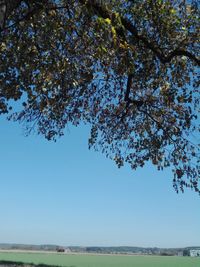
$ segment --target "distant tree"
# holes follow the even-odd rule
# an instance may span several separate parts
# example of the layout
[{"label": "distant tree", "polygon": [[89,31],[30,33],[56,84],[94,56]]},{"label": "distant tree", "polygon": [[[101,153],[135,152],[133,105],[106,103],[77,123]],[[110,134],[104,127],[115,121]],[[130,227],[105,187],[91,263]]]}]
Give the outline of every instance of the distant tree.
[{"label": "distant tree", "polygon": [[[199,192],[199,177],[200,173],[199,160],[200,153],[197,138],[199,131],[199,69],[200,63],[199,54],[200,50],[199,33],[199,12],[200,2],[196,0],[185,1],[181,0],[107,0],[103,1],[91,0],[28,0],[24,1],[16,0],[0,0],[0,7],[0,114],[7,113],[9,118],[24,123],[28,133],[34,129],[50,140],[62,135],[65,126],[70,123],[77,126],[81,121],[91,125],[91,135],[89,139],[89,146],[100,150],[116,162],[120,168],[125,162],[130,164],[132,169],[143,167],[146,162],[151,161],[159,170],[171,166],[174,174],[173,185],[176,191],[189,187]],[[12,100],[18,100],[21,110],[13,110]]]},{"label": "distant tree", "polygon": [[190,256],[190,252],[189,249],[184,249],[183,252],[183,256]]}]

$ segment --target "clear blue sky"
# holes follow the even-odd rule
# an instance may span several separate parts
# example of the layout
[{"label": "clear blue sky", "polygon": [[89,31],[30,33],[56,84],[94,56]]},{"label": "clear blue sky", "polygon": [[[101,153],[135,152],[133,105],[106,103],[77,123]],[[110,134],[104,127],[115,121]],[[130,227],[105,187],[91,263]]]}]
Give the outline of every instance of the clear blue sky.
[{"label": "clear blue sky", "polygon": [[71,127],[66,131],[65,136],[56,143],[46,141],[43,137],[34,135],[25,137],[21,126],[17,123],[8,122],[1,118],[0,121],[1,131],[0,146],[1,150],[0,161],[0,242],[41,244],[50,243],[63,245],[110,246],[128,245],[137,246],[180,247],[195,245],[200,245],[200,197],[192,191],[187,191],[183,194],[176,194],[172,187],[170,169],[160,173],[151,165],[134,172],[128,167],[118,169],[113,162],[107,159],[100,153],[88,150],[87,144],[88,128],[84,127],[75,128]]}]

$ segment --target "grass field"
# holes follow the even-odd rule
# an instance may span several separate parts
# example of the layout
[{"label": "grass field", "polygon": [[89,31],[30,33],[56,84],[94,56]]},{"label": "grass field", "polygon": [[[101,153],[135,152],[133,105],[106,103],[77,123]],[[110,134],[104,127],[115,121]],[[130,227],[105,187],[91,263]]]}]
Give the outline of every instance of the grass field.
[{"label": "grass field", "polygon": [[39,264],[39,263],[55,265],[63,266],[68,267],[200,267],[200,258],[181,257],[147,256],[133,256],[103,255],[70,255],[56,254],[28,253],[1,252],[0,255],[0,260],[18,261],[22,262]]}]

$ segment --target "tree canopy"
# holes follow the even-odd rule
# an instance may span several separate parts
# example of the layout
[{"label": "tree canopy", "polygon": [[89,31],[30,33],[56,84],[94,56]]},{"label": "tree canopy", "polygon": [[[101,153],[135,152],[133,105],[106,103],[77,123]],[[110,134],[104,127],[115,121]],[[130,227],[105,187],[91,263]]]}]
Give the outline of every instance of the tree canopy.
[{"label": "tree canopy", "polygon": [[[21,122],[25,125],[27,133],[33,130],[50,140],[62,135],[67,124],[77,125],[83,122],[91,125],[91,135],[89,139],[89,146],[99,150],[115,161],[119,167],[126,163],[130,164],[131,168],[143,167],[146,162],[150,161],[160,170],[166,167],[171,167],[173,171],[173,185],[176,191],[184,191],[185,187],[192,188],[199,193],[200,168],[198,136],[200,131],[199,120],[199,90],[200,44],[199,40],[200,20],[200,4],[198,0],[185,1],[181,0],[70,0],[0,0],[0,114],[7,114],[8,118]],[[17,110],[12,100],[18,101]]]}]

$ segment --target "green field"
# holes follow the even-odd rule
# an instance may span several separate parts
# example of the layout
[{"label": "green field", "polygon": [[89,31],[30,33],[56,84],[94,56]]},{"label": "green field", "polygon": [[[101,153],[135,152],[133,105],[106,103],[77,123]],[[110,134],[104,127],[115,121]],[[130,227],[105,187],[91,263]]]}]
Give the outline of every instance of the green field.
[{"label": "green field", "polygon": [[68,267],[200,267],[200,258],[181,257],[149,256],[133,256],[103,255],[69,255],[55,254],[33,253],[20,253],[8,252],[0,253],[0,260],[18,261],[22,262],[39,264],[39,263],[55,265],[63,266]]}]

